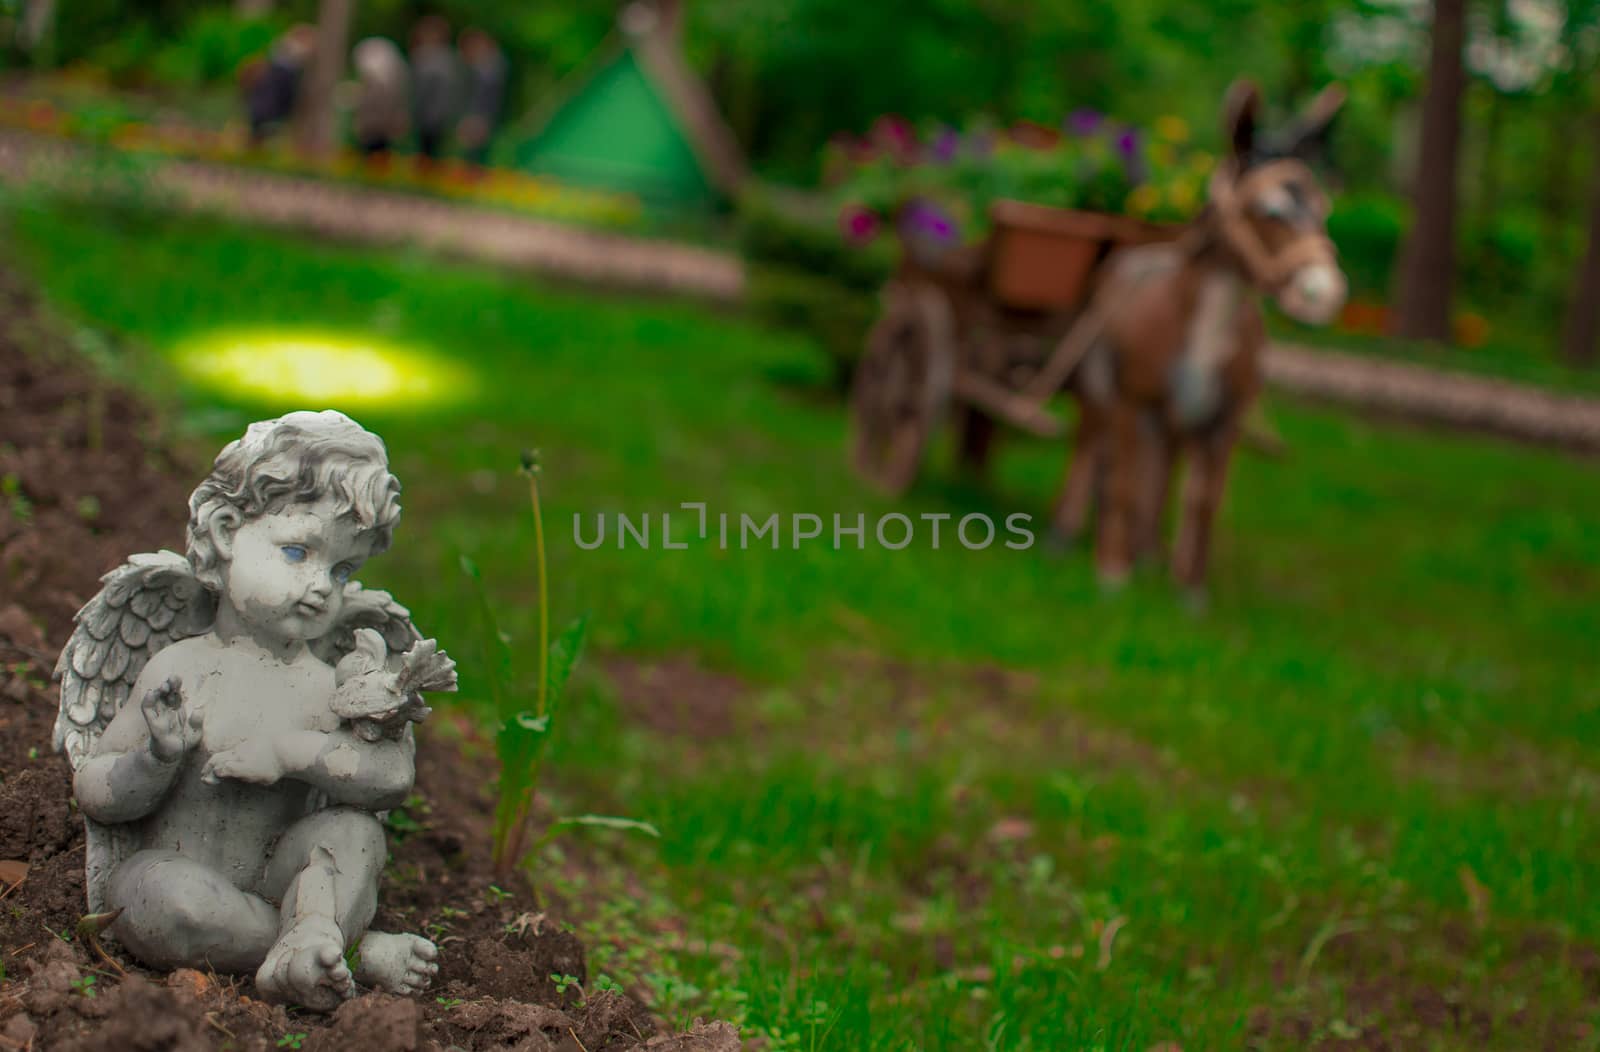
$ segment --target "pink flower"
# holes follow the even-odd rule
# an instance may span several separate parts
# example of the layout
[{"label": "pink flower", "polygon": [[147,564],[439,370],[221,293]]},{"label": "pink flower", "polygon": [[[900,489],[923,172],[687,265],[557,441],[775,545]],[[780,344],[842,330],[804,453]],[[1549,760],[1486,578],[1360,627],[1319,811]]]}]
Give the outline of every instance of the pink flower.
[{"label": "pink flower", "polygon": [[844,206],[840,213],[839,225],[842,236],[849,242],[856,245],[862,245],[871,241],[876,236],[881,222],[874,213],[863,206],[856,204]]},{"label": "pink flower", "polygon": [[897,160],[903,163],[910,163],[916,161],[919,148],[915,132],[910,123],[905,118],[895,115],[883,115],[875,121],[869,136],[872,142],[882,148]]}]

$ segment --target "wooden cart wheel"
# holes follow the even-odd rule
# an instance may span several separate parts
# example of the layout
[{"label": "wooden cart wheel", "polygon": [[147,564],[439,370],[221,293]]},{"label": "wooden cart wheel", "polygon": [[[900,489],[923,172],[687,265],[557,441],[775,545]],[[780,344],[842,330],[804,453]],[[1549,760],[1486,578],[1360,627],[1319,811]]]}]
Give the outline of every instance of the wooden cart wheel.
[{"label": "wooden cart wheel", "polygon": [[934,287],[900,283],[886,291],[884,311],[870,332],[852,387],[853,463],[862,476],[892,496],[905,492],[916,478],[925,447],[948,405],[955,366],[951,309],[945,295]]}]

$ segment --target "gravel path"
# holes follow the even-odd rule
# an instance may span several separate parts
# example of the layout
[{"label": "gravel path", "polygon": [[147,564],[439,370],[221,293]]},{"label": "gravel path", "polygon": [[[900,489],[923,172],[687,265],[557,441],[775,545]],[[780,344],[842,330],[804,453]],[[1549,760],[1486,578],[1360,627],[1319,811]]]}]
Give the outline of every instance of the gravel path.
[{"label": "gravel path", "polygon": [[[470,205],[409,194],[204,162],[170,161],[152,166],[148,191],[183,207],[345,240],[421,246],[448,255],[559,276],[584,283],[737,302],[744,292],[744,272],[739,258],[701,247],[585,230]],[[1278,344],[1269,349],[1265,370],[1270,384],[1293,394],[1420,422],[1491,433],[1516,440],[1600,453],[1600,399],[1566,395],[1514,383],[1363,356]],[[85,148],[71,142],[0,129],[0,178],[15,182],[83,180]]]},{"label": "gravel path", "polygon": [[1600,399],[1558,393],[1542,388],[1395,361],[1279,343],[1270,347],[1264,363],[1267,381],[1276,388],[1315,399],[1421,422],[1490,433],[1527,442],[1600,454]]}]

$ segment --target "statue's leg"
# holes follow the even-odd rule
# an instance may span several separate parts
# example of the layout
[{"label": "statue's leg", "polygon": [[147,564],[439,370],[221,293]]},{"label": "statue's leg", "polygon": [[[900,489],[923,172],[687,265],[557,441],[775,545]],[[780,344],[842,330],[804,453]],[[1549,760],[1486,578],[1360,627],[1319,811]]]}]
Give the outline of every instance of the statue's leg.
[{"label": "statue's leg", "polygon": [[258,968],[279,934],[279,912],[268,901],[235,887],[221,873],[171,851],[143,850],[120,863],[110,876],[107,891],[108,906],[122,911],[111,931],[139,961],[156,968],[209,967],[219,972],[250,972]]},{"label": "statue's leg", "polygon": [[378,881],[387,856],[383,827],[370,812],[334,806],[297,821],[279,838],[261,885],[264,896],[281,901],[280,922],[276,940],[257,972],[257,985],[265,995],[315,1008],[330,1009],[353,991],[353,978],[343,959],[346,948],[362,936],[376,909]]}]

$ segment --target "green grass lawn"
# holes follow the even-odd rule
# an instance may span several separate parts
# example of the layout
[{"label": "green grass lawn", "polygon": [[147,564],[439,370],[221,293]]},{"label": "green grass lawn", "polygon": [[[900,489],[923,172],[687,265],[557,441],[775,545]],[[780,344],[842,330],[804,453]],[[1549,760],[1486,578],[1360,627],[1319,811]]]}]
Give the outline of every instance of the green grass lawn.
[{"label": "green grass lawn", "polygon": [[[659,515],[673,511],[675,542],[694,521],[679,503],[705,501],[712,516],[1032,513],[1039,528],[1065,452],[1018,442],[986,485],[958,481],[941,449],[919,489],[897,505],[872,495],[845,470],[843,410],[820,394],[826,365],[814,347],[687,304],[586,296],[420,257],[335,249],[208,224],[32,205],[9,215],[14,251],[62,310],[131,344],[124,366],[173,399],[198,443],[212,451],[248,419],[299,406],[204,389],[162,365],[166,354],[222,329],[312,328],[434,353],[472,378],[453,403],[351,410],[387,440],[407,507],[395,548],[364,576],[394,592],[463,661],[465,707],[483,689],[474,598],[457,565],[464,552],[484,567],[494,605],[519,647],[533,638],[531,519],[515,467],[522,446],[542,449],[556,621],[589,612],[596,659],[701,667],[667,703],[703,734],[674,733],[672,717],[642,722],[591,659],[562,718],[549,792],[556,810],[624,813],[659,825],[661,842],[598,839],[548,850],[532,876],[580,910],[594,968],[618,978],[681,1021],[700,1013],[740,1019],[783,1049],[1183,1049],[1308,1046],[1438,1048],[1599,1047],[1600,795],[1600,492],[1593,464],[1476,439],[1406,430],[1283,401],[1269,409],[1292,449],[1282,461],[1242,455],[1220,526],[1211,609],[1192,615],[1157,573],[1112,598],[1099,595],[1086,554],[916,543],[902,551],[827,544],[731,550],[690,537],[684,551],[659,548]],[[657,547],[578,549],[573,517],[653,515]],[[720,689],[739,699],[718,721],[695,714]]]}]

